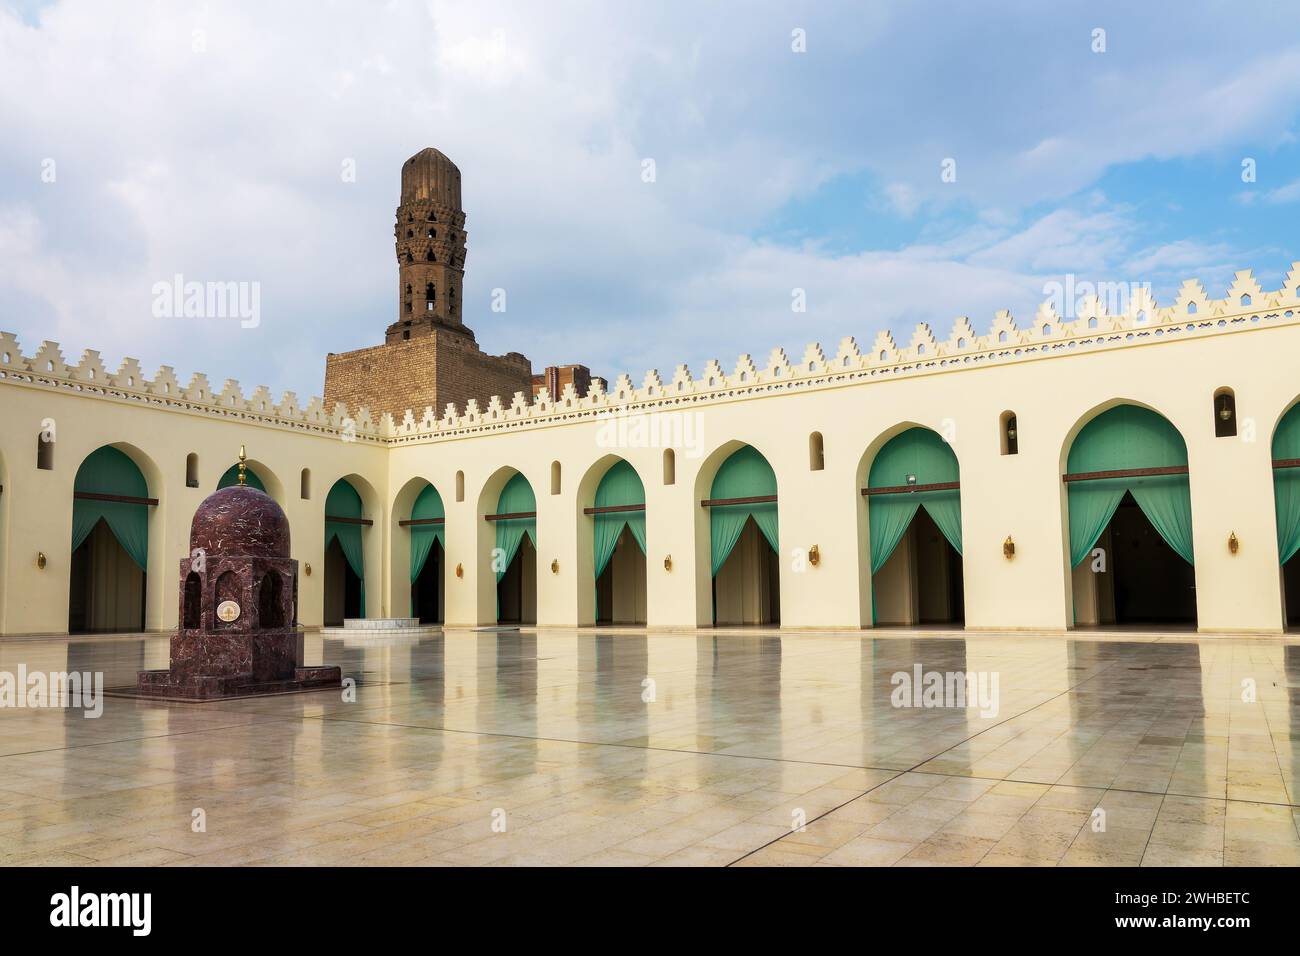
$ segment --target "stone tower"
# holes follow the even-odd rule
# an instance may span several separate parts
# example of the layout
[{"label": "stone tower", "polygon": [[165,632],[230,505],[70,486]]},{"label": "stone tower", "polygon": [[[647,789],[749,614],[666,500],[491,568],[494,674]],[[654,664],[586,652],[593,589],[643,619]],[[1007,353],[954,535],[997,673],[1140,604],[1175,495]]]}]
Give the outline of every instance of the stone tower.
[{"label": "stone tower", "polygon": [[386,342],[391,343],[429,332],[435,326],[469,333],[463,324],[461,302],[466,249],[465,215],[461,207],[460,170],[444,154],[430,146],[411,157],[402,165],[400,203],[396,210],[395,243],[399,274],[398,319],[387,329]]},{"label": "stone tower", "polygon": [[517,391],[528,399],[543,385],[555,393],[571,380],[583,395],[592,378],[585,366],[564,366],[533,377],[530,361],[518,351],[496,356],[483,352],[463,318],[463,283],[466,255],[465,215],[461,206],[461,173],[455,164],[438,149],[425,148],[403,163],[394,234],[399,278],[397,319],[387,327],[384,344],[327,356],[324,389],[325,406],[332,412],[337,402],[344,402],[351,415],[366,407],[375,420],[389,412],[399,424],[408,409],[418,421],[428,406],[440,418],[450,402],[464,412],[470,399],[484,409],[492,396],[499,396],[508,407]]}]

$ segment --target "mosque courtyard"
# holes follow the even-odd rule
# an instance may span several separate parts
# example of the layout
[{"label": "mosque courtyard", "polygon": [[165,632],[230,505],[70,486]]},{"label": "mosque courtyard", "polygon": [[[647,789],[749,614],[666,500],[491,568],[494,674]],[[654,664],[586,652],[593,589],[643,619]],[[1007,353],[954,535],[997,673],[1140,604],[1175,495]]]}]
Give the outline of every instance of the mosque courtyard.
[{"label": "mosque courtyard", "polygon": [[[1300,680],[1300,643],[1290,638],[1130,632],[1048,634],[887,631],[837,634],[784,631],[434,630],[423,635],[343,640],[308,632],[306,660],[341,665],[345,689],[199,704],[107,697],[97,718],[71,708],[0,707],[0,862],[9,865],[577,865],[794,866],[1300,865],[1297,708],[1292,690]],[[6,640],[0,647],[0,671],[99,672],[108,688],[130,685],[138,670],[166,666],[167,637],[150,634]],[[931,673],[979,675],[979,700],[898,692],[912,676]]]}]

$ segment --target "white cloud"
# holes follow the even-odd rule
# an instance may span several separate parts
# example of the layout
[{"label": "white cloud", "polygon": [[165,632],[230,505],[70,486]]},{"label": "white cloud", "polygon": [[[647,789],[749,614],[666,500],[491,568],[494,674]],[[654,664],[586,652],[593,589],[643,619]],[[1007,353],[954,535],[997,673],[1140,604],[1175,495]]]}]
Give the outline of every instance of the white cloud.
[{"label": "white cloud", "polygon": [[[1095,196],[1078,209],[1051,200],[1075,194],[1115,162],[1228,148],[1294,114],[1300,88],[1300,55],[1284,45],[1285,31],[1248,30],[1226,15],[1212,46],[1245,52],[1206,70],[1204,30],[1172,35],[1166,17],[1119,22],[1104,58],[1086,53],[1052,62],[1040,51],[1069,24],[1039,14],[1022,16],[1000,50],[969,41],[987,14],[948,8],[937,30],[934,12],[919,8],[746,6],[319,3],[311,17],[277,4],[198,5],[56,3],[39,12],[39,29],[0,8],[0,328],[17,330],[27,345],[57,337],[71,354],[97,347],[111,364],[123,355],[307,393],[320,390],[324,354],[376,343],[397,311],[391,227],[401,161],[427,144],[441,148],[461,166],[470,240],[465,317],[489,351],[523,350],[537,365],[581,360],[606,375],[752,352],[856,336],[969,314],[981,324],[999,307],[1031,308],[1047,274],[1172,266],[1199,253],[1224,262],[1223,247],[1145,249],[1138,214]],[[901,217],[931,216],[920,240],[893,252],[831,253],[817,240],[795,250],[751,238],[772,215],[841,175],[864,172],[886,186],[884,200]],[[190,279],[261,281],[263,324],[253,331],[215,323],[160,323],[148,314],[151,284],[180,272]],[[958,158],[960,181],[939,188],[938,161]],[[807,28],[808,53],[789,51],[791,22]],[[487,298],[499,286],[509,291],[509,313],[490,313]],[[809,313],[790,313],[790,288],[808,289]],[[40,182],[40,161],[57,160],[58,183]],[[957,229],[942,214],[958,207],[976,222]],[[657,182],[641,182],[641,161],[655,158]],[[357,183],[341,181],[343,161],[356,161]]]}]

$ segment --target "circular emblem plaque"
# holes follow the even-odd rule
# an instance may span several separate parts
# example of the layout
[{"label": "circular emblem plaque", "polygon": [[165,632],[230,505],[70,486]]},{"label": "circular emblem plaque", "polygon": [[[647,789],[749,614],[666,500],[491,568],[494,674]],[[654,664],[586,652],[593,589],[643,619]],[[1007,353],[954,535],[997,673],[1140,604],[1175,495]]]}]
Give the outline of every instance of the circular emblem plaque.
[{"label": "circular emblem plaque", "polygon": [[241,610],[239,605],[236,601],[227,600],[222,602],[217,606],[216,613],[218,618],[222,621],[228,623],[235,621],[240,616]]}]

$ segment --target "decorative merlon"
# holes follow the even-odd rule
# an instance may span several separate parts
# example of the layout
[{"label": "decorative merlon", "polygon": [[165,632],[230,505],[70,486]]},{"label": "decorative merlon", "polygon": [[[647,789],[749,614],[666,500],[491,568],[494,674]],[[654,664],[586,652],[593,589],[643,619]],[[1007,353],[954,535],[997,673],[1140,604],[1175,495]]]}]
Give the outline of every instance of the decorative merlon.
[{"label": "decorative merlon", "polygon": [[218,392],[203,373],[195,373],[183,388],[171,366],[164,366],[149,380],[135,358],[125,358],[116,372],[108,372],[98,351],[87,348],[75,366],[67,364],[58,343],[46,341],[25,357],[15,334],[0,331],[0,383],[56,388],[107,400],[142,401],[188,413],[241,417],[263,426],[296,428],[378,442],[395,442],[529,424],[543,424],[636,406],[651,412],[666,402],[731,400],[797,388],[811,388],[1055,356],[1092,348],[1107,348],[1300,321],[1300,262],[1293,263],[1280,290],[1264,291],[1249,270],[1237,272],[1224,299],[1210,300],[1200,281],[1185,280],[1171,306],[1161,308],[1145,286],[1132,287],[1124,313],[1111,315],[1096,294],[1078,303],[1061,303],[1075,314],[1062,316],[1050,300],[1040,304],[1029,328],[1020,329],[1010,311],[997,311],[987,335],[978,335],[968,317],[958,317],[944,339],[926,322],[919,323],[901,349],[890,331],[880,331],[864,354],[853,336],[842,338],[830,359],[819,343],[810,343],[795,366],[782,348],[772,349],[761,369],[749,354],[741,354],[729,374],[717,360],[708,360],[698,377],[684,364],[677,365],[666,384],[657,369],[648,370],[638,388],[627,373],[618,375],[607,392],[596,383],[581,397],[570,382],[556,398],[543,387],[532,397],[516,391],[508,405],[502,397],[492,396],[483,408],[471,399],[462,413],[455,405],[404,411],[399,422],[388,412],[377,418],[366,408],[351,410],[342,401],[329,411],[320,397],[312,397],[304,407],[290,390],[275,403],[267,386],[257,386],[247,398],[237,380],[227,379]]}]

